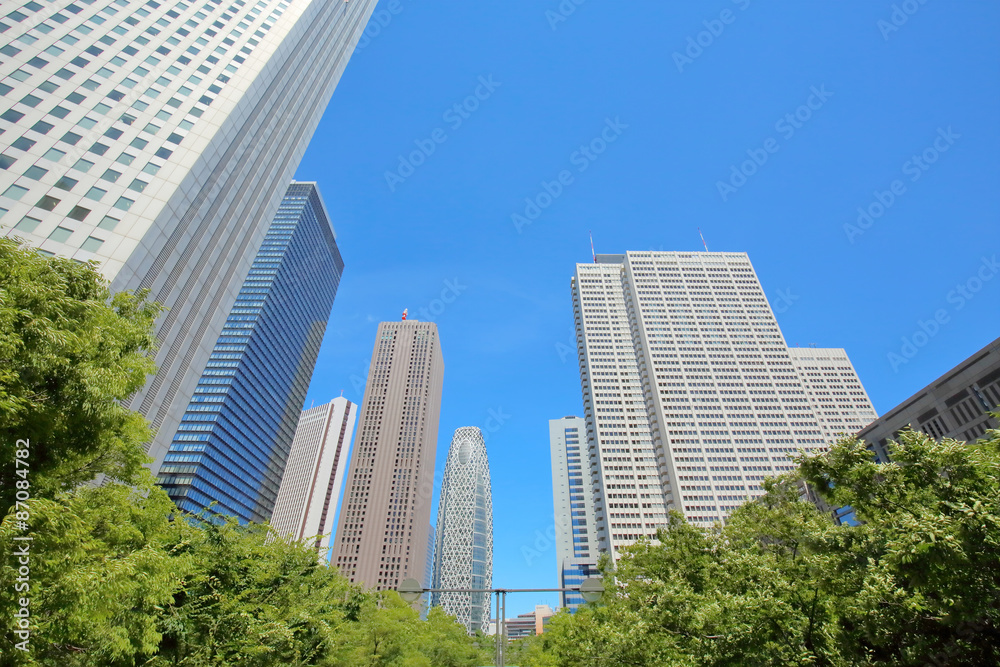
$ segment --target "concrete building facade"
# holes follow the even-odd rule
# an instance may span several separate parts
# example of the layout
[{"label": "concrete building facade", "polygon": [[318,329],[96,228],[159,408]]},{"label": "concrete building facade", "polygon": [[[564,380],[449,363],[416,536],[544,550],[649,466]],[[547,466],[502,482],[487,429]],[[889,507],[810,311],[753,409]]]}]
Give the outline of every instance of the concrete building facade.
[{"label": "concrete building facade", "polygon": [[409,320],[379,324],[350,464],[331,562],[352,581],[377,589],[396,589],[405,578],[421,579],[426,569],[438,426],[440,412],[444,366],[437,327],[434,323]]},{"label": "concrete building facade", "polygon": [[332,540],[340,495],[342,491],[358,409],[357,405],[342,396],[329,403],[302,411],[288,457],[271,521],[271,525],[279,535],[297,541],[322,535],[315,543],[321,554],[326,553]]},{"label": "concrete building facade", "polygon": [[149,298],[167,307],[156,326],[158,371],[126,406],[144,413],[158,432],[148,449],[157,473],[270,223],[377,0],[343,2],[267,0],[86,0],[45,3],[16,0],[3,4],[0,31],[0,129],[5,147],[0,154],[0,234],[19,237],[42,252],[98,263],[115,290],[149,289]]},{"label": "concrete building facade", "polygon": [[[595,480],[594,502],[599,550],[617,556],[617,549],[642,537],[653,538],[672,508],[681,512],[691,524],[707,526],[726,519],[737,506],[763,494],[762,479],[794,468],[790,457],[799,451],[816,452],[826,448],[826,434],[842,421],[820,426],[820,405],[802,380],[746,253],[649,251],[596,256],[594,264],[579,264],[571,282],[591,473]],[[837,402],[857,411],[854,400]]]},{"label": "concrete building facade", "polygon": [[788,348],[789,355],[810,401],[819,426],[817,432],[811,434],[799,433],[815,436],[819,444],[829,444],[846,435],[853,435],[877,418],[877,414],[844,349],[816,348]]},{"label": "concrete building facade", "polygon": [[988,429],[1000,428],[1000,423],[988,413],[1000,411],[1000,338],[993,341],[860,431],[859,437],[867,442],[882,461],[890,460],[889,443],[899,431],[908,426],[925,433],[936,439],[951,438],[971,442],[982,437]]}]

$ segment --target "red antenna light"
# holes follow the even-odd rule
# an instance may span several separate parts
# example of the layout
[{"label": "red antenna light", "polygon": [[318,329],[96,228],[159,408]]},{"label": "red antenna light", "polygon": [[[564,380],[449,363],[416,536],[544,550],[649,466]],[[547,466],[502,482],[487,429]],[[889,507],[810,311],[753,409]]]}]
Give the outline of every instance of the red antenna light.
[{"label": "red antenna light", "polygon": [[703,235],[699,226],[698,231],[700,236],[706,251],[707,252],[709,251]]},{"label": "red antenna light", "polygon": [[594,250],[594,245],[593,240],[592,231],[589,232],[590,236],[590,242],[592,251],[592,255],[594,263],[598,263],[596,261],[596,254]]}]

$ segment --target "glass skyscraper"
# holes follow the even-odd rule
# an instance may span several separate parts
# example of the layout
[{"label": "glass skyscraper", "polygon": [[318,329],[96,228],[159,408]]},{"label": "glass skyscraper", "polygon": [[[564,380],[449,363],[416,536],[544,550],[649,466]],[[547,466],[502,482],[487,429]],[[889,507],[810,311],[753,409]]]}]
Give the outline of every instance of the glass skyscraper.
[{"label": "glass skyscraper", "polygon": [[[557,573],[561,587],[579,586],[586,579],[598,575],[597,565],[599,556],[597,533],[597,521],[594,502],[594,471],[589,462],[586,420],[572,415],[563,418],[549,421],[549,430],[556,542]],[[565,592],[561,594],[562,606],[574,610],[585,601],[579,593]],[[521,552],[529,559],[540,557],[541,553],[528,549]]]},{"label": "glass skyscraper", "polygon": [[329,219],[314,183],[291,183],[267,233],[233,306],[167,452],[157,480],[181,509],[197,512],[216,500],[215,512],[236,516],[242,521],[262,521],[270,519],[324,332],[344,266]]},{"label": "glass skyscraper", "polygon": [[147,417],[158,433],[147,449],[157,472],[250,265],[377,0],[52,0],[5,0],[0,3],[0,235],[16,236],[45,253],[97,262],[115,291],[144,289],[167,309],[157,322],[157,372],[126,405]]},{"label": "glass skyscraper", "polygon": [[[433,588],[460,589],[466,588],[492,589],[493,527],[491,482],[487,453],[482,432],[477,427],[462,427],[455,431],[446,463],[439,502]],[[431,606],[440,605],[472,634],[477,630],[487,631],[490,619],[490,593],[432,593]]]}]

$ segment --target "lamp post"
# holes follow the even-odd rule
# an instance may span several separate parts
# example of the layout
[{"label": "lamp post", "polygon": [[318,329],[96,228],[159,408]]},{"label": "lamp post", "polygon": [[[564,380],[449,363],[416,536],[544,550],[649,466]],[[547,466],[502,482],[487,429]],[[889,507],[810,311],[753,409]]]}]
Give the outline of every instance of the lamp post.
[{"label": "lamp post", "polygon": [[495,646],[496,656],[495,661],[496,667],[504,667],[506,646],[506,593],[546,592],[579,592],[587,603],[597,602],[603,594],[604,590],[602,579],[594,577],[586,579],[581,585],[559,588],[518,589],[424,588],[417,579],[409,578],[404,580],[396,590],[404,601],[411,604],[417,601],[422,594],[434,592],[475,593],[487,593],[496,594],[496,611]]}]

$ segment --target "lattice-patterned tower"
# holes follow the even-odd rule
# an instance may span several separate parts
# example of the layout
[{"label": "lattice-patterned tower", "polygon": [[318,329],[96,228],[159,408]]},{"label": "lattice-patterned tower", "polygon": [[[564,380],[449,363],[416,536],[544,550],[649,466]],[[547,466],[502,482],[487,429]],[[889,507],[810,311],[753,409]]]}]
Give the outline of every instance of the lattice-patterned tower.
[{"label": "lattice-patterned tower", "polygon": [[[492,562],[493,540],[491,483],[487,453],[482,432],[477,427],[462,427],[455,431],[446,463],[439,505],[433,588],[471,588],[488,589],[492,587]],[[435,593],[432,597],[432,605],[441,605],[447,613],[455,616],[473,635],[477,629],[486,632],[490,617],[489,593]]]}]

